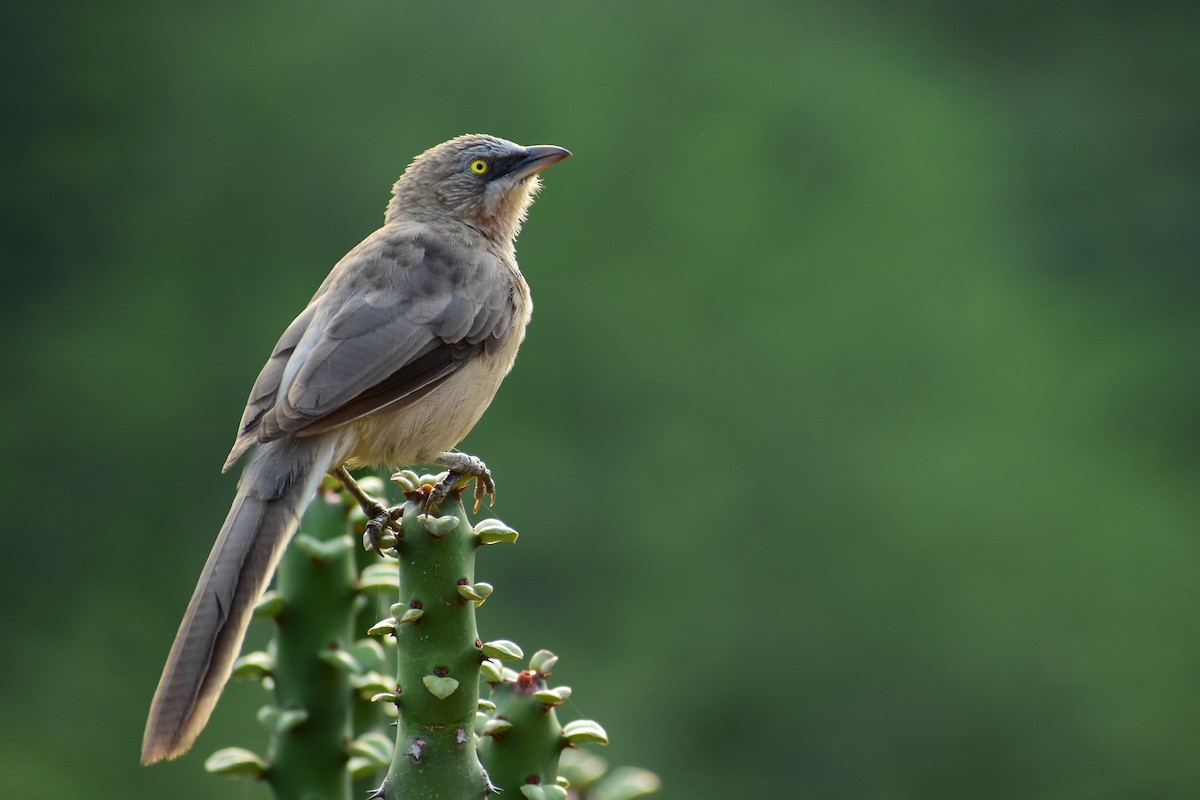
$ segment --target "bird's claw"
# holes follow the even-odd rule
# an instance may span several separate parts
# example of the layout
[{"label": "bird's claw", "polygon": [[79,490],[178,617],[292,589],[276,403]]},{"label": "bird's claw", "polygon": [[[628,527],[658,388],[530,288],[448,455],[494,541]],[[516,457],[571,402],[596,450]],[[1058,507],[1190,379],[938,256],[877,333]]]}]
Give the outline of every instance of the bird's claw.
[{"label": "bird's claw", "polygon": [[473,478],[475,482],[474,493],[475,501],[473,511],[478,512],[485,494],[489,499],[489,504],[494,506],[496,486],[491,473],[483,461],[476,457],[460,453],[442,454],[453,457],[445,459],[453,463],[442,465],[450,467],[447,476],[442,481],[431,489],[425,500],[426,511],[438,506],[445,498],[456,492],[460,492]]},{"label": "bird's claw", "polygon": [[382,556],[382,548],[394,546],[394,541],[387,543],[385,536],[387,531],[393,531],[397,534],[403,534],[398,522],[403,512],[403,506],[386,508],[366,492],[343,465],[330,471],[331,475],[341,484],[344,490],[360,507],[367,519],[363,539],[364,549],[373,551]]},{"label": "bird's claw", "polygon": [[494,506],[495,500],[495,483],[489,471],[485,471],[483,475],[477,475],[475,480],[473,513],[479,510],[482,500],[485,495],[489,498],[489,507]]},{"label": "bird's claw", "polygon": [[398,523],[403,514],[403,506],[398,506],[391,508],[386,508],[374,503],[371,508],[365,509],[368,517],[363,537],[364,549],[371,550],[382,557],[381,545],[384,541],[385,533],[389,530],[399,534],[401,530]]}]

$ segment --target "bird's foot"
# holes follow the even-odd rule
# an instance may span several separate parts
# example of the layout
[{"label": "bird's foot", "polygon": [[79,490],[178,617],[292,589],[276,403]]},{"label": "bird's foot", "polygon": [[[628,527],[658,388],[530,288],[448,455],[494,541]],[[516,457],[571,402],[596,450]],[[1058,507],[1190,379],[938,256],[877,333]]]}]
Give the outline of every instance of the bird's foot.
[{"label": "bird's foot", "polygon": [[495,483],[490,471],[481,459],[464,453],[451,451],[439,454],[435,463],[448,469],[447,477],[431,490],[424,503],[427,510],[437,506],[448,496],[462,489],[474,478],[475,484],[474,495],[475,501],[473,510],[478,511],[484,496],[488,496],[490,505],[495,505]]},{"label": "bird's foot", "polygon": [[382,555],[381,546],[385,535],[389,530],[400,534],[401,529],[398,523],[403,513],[403,506],[387,508],[365,492],[343,465],[330,472],[342,485],[348,494],[355,499],[367,518],[367,522],[363,539],[364,549],[372,550],[378,555]]},{"label": "bird's foot", "polygon": [[394,536],[401,532],[399,521],[403,514],[403,506],[397,506],[390,508],[385,508],[376,503],[370,510],[363,508],[368,517],[363,537],[363,548],[382,556],[381,545],[385,543],[385,534],[393,537],[386,541],[386,547],[395,545]]}]

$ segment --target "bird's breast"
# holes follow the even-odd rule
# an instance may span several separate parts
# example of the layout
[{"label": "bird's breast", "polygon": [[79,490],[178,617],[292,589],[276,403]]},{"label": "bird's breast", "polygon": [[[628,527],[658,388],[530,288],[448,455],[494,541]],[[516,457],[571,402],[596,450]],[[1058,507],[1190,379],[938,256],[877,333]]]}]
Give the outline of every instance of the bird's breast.
[{"label": "bird's breast", "polygon": [[532,309],[528,287],[517,271],[513,298],[514,312],[509,330],[490,351],[486,349],[441,383],[436,389],[410,405],[393,411],[383,410],[346,424],[338,449],[344,460],[352,466],[397,466],[416,463],[429,463],[434,456],[455,447],[473,428],[492,401],[502,381],[514,364]]}]

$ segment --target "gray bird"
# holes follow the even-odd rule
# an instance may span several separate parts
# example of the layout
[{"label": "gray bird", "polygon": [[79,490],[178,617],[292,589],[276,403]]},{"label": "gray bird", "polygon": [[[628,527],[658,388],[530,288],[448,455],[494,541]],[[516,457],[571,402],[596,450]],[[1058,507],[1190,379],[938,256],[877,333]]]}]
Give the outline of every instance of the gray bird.
[{"label": "gray bird", "polygon": [[209,555],[176,636],[154,696],[143,739],[143,764],[179,756],[189,749],[205,725],[230,674],[257,601],[325,472],[347,476],[344,466],[434,464],[450,469],[444,490],[463,478],[476,477],[476,494],[495,491],[487,469],[480,460],[452,450],[479,420],[514,361],[532,310],[531,296],[515,260],[514,242],[540,184],[537,173],[571,154],[563,148],[546,145],[526,147],[489,135],[466,135],[447,141],[417,156],[396,183],[382,226],[339,261],[308,304],[284,332],[253,386],[225,470],[250,451],[232,506]]}]

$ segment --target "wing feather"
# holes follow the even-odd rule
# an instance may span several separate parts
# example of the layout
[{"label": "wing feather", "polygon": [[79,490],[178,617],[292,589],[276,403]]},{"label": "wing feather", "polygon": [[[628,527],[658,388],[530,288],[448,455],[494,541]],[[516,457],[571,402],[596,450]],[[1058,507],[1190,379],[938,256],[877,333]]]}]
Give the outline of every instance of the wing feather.
[{"label": "wing feather", "polygon": [[515,309],[513,304],[514,278],[510,270],[486,249],[445,242],[425,228],[388,226],[372,235],[339,262],[310,304],[285,331],[252,390],[227,468],[255,442],[269,441],[290,434],[305,436],[318,433],[383,409],[394,410],[419,399],[484,351],[491,352],[510,335]]}]

